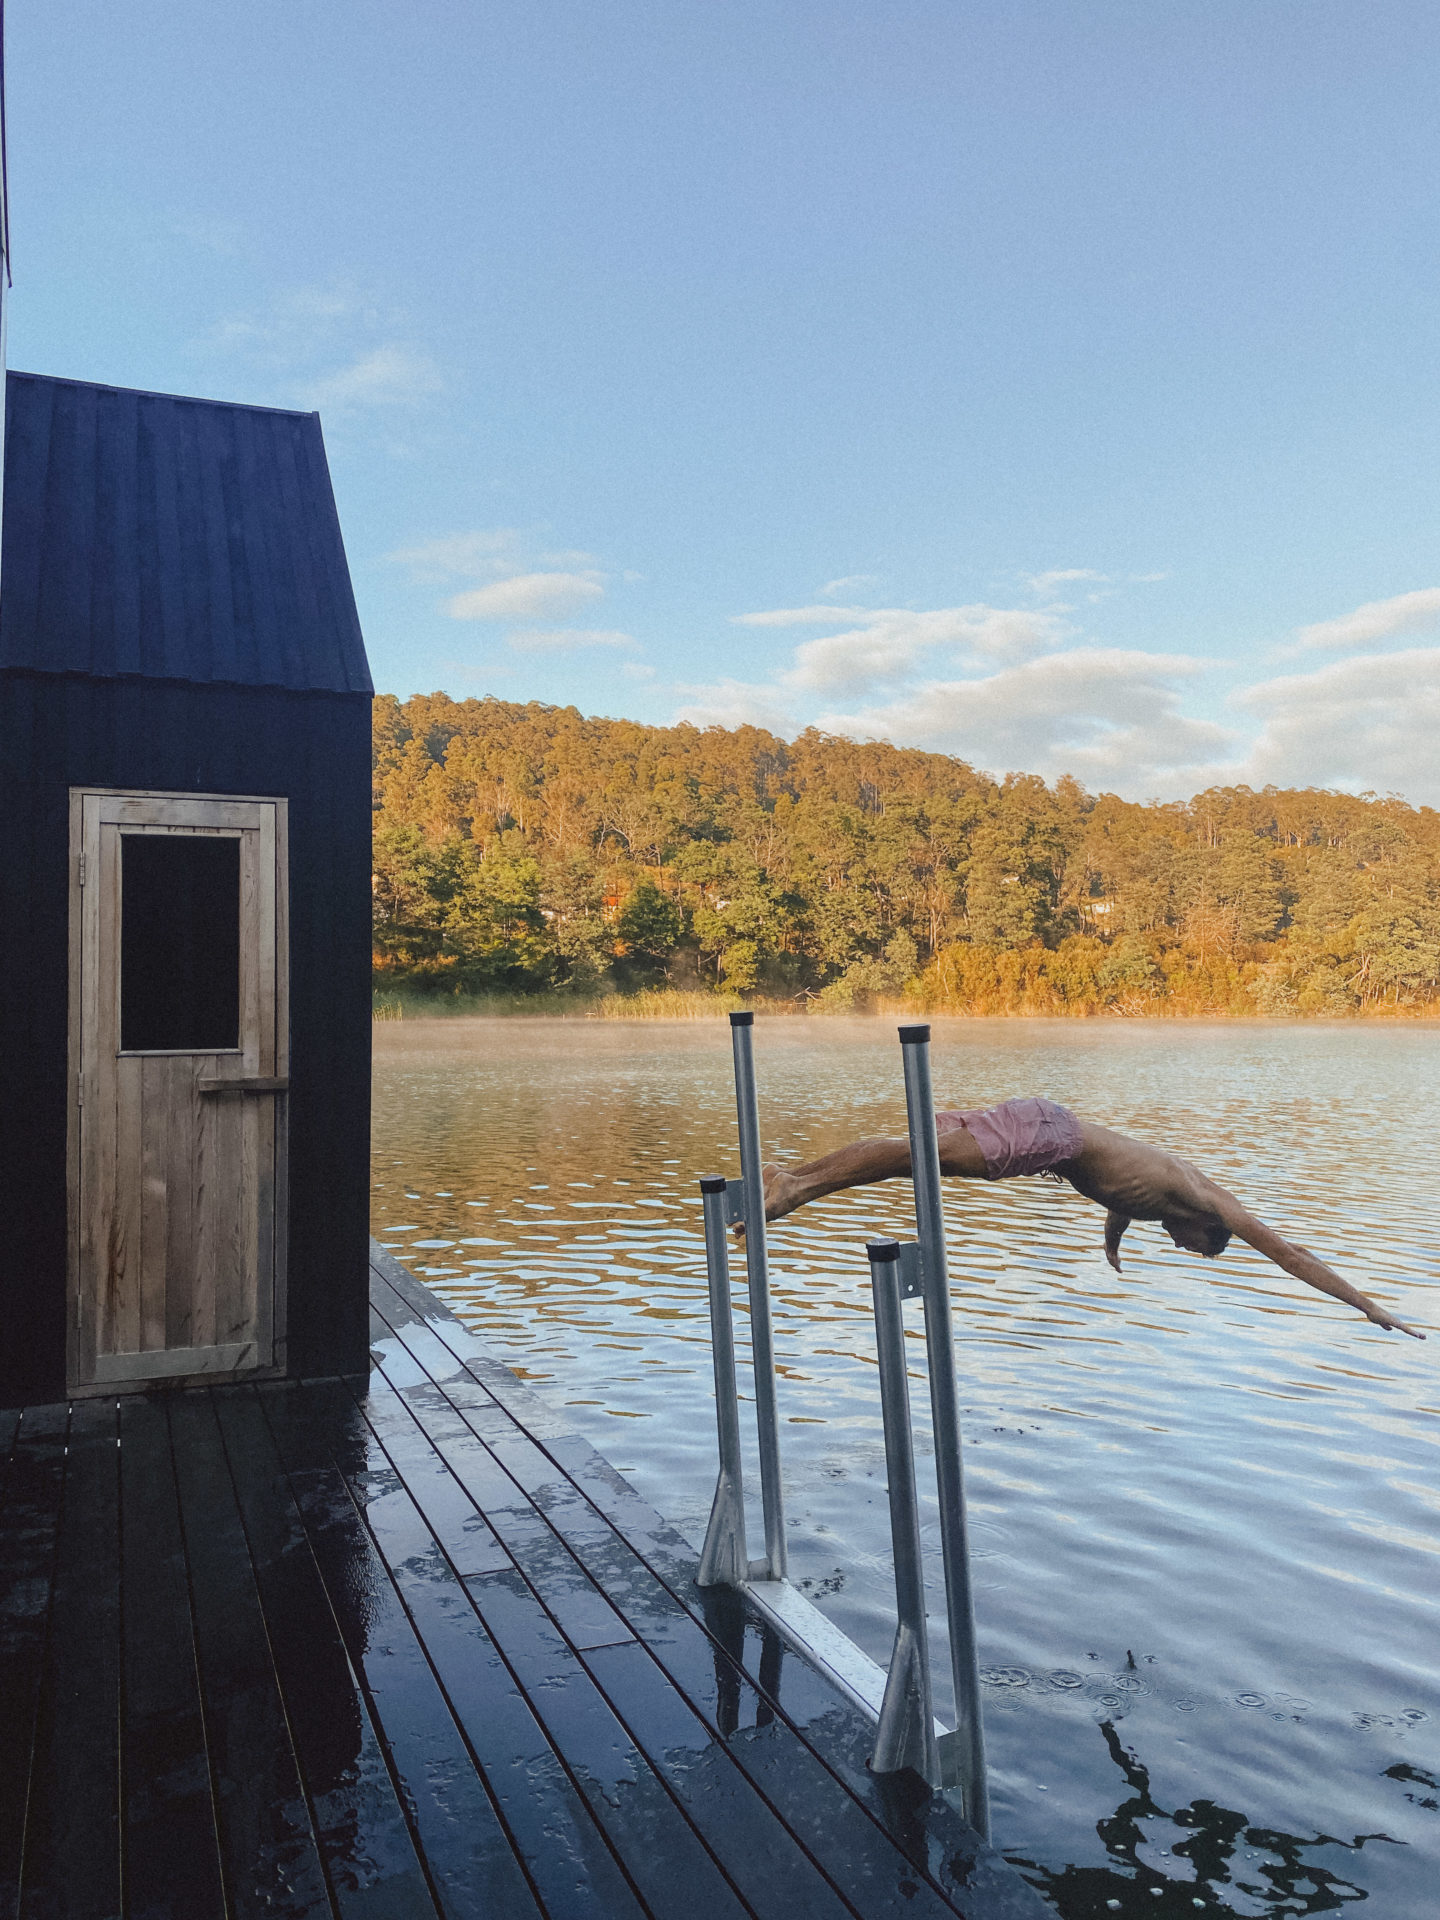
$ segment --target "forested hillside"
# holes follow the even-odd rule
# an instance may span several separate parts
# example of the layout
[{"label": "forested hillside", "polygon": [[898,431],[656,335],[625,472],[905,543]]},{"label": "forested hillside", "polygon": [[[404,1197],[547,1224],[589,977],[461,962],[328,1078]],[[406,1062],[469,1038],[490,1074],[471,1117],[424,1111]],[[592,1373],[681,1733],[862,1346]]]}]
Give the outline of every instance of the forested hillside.
[{"label": "forested hillside", "polygon": [[1321,791],[1216,789],[1179,804],[1136,804],[1019,774],[998,783],[943,755],[806,733],[791,743],[756,728],[698,730],[583,717],[575,709],[433,696],[375,701],[375,935],[377,983],[425,992],[586,993],[669,984],[815,999],[838,1010],[904,994],[939,1011],[1320,1014],[1418,1009],[1440,1000],[1440,814],[1391,799],[1362,799]]}]

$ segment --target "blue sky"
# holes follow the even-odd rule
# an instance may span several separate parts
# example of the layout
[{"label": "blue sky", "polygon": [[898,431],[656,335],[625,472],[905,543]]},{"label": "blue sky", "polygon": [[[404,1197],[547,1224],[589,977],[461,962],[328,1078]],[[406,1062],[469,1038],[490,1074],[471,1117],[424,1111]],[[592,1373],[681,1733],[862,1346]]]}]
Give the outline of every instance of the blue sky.
[{"label": "blue sky", "polygon": [[9,0],[7,69],[14,261],[9,363],[93,380],[320,410],[377,686],[571,702],[592,713],[834,728],[953,751],[990,770],[1072,771],[1094,789],[1175,796],[1229,778],[1389,790],[1440,805],[1440,393],[1436,380],[1440,260],[1440,9],[1390,0],[882,0],[407,0]]}]

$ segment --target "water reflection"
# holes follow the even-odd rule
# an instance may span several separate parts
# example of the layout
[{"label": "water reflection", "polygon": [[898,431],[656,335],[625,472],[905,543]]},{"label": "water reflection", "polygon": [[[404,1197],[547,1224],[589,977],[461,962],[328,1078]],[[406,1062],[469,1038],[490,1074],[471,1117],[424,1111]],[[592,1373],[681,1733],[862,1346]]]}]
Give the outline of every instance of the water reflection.
[{"label": "water reflection", "polygon": [[[1107,1720],[1149,1757],[1158,1801],[1247,1807],[1249,1825],[1282,1833],[1393,1834],[1330,1868],[1399,1919],[1427,1911],[1434,1816],[1386,1768],[1440,1772],[1434,1668],[1440,1347],[1385,1334],[1234,1246],[1216,1263],[1173,1253],[1158,1228],[1134,1228],[1123,1277],[1104,1265],[1099,1211],[1048,1182],[947,1188],[963,1424],[997,1837],[1058,1873],[1092,1860],[1114,1775],[1094,1728]],[[728,1029],[540,1023],[397,1023],[377,1028],[374,1218],[377,1232],[688,1534],[702,1536],[716,1466],[697,1175],[737,1170]],[[1431,1028],[1204,1027],[1079,1023],[936,1023],[936,1091],[957,1107],[1041,1091],[1095,1118],[1184,1151],[1280,1227],[1413,1321],[1436,1323],[1433,1111],[1440,1033]],[[902,1185],[833,1197],[776,1228],[772,1249],[792,1575],[850,1635],[883,1661],[893,1636],[893,1597],[865,1238],[914,1230]],[[879,1021],[762,1022],[756,1048],[766,1146],[804,1159],[864,1132],[902,1132],[905,1106],[893,1028]],[[915,1392],[924,1472],[923,1352],[916,1345]]]},{"label": "water reflection", "polygon": [[[767,1624],[759,1626],[759,1663],[747,1660],[746,1641],[757,1631],[736,1591],[717,1587],[703,1590],[700,1597],[706,1625],[715,1643],[713,1653],[716,1726],[727,1741],[742,1727],[742,1701],[753,1716],[751,1723],[757,1731],[773,1724],[775,1717],[774,1701],[781,1699],[786,1650],[778,1634]],[[741,1672],[748,1665],[756,1674],[760,1691],[742,1685]]]},{"label": "water reflection", "polygon": [[1169,1812],[1152,1797],[1149,1771],[1121,1740],[1115,1726],[1107,1720],[1099,1729],[1109,1756],[1123,1776],[1131,1794],[1095,1828],[1111,1864],[1103,1866],[1068,1865],[1057,1870],[1012,1853],[1011,1858],[1054,1903],[1065,1920],[1092,1920],[1092,1916],[1160,1916],[1162,1920],[1194,1920],[1198,1911],[1220,1916],[1316,1915],[1368,1898],[1365,1888],[1311,1857],[1321,1849],[1337,1848],[1357,1854],[1371,1842],[1388,1842],[1390,1836],[1376,1832],[1343,1840],[1321,1833],[1305,1838],[1250,1823],[1245,1815],[1211,1800],[1201,1799]]}]

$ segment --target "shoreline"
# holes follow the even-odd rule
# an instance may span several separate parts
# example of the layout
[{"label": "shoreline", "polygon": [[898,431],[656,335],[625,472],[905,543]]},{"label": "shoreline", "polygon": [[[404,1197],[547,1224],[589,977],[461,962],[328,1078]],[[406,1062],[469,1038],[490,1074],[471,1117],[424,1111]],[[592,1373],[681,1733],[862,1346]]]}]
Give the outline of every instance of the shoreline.
[{"label": "shoreline", "polygon": [[[863,1009],[830,1010],[808,1005],[755,1001],[747,1003],[758,1019],[794,1021],[909,1020],[1059,1024],[1107,1023],[1280,1028],[1397,1025],[1420,1027],[1440,1026],[1440,1003],[1425,1007],[1374,1008],[1338,1014],[1281,1014],[1165,1007],[1016,1011],[972,1010],[895,1001]],[[372,1024],[450,1021],[559,1021],[571,1024],[690,1024],[713,1021],[747,1006],[737,995],[675,995],[684,1005],[636,1005],[631,997],[615,995],[598,1002],[581,1003],[556,996],[474,1000],[391,997],[373,1007]]]}]

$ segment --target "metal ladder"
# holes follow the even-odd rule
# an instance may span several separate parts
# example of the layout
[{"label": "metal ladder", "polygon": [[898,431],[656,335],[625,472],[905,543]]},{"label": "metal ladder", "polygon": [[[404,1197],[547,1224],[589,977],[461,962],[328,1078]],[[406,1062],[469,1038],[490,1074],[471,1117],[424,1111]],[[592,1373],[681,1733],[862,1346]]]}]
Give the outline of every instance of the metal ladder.
[{"label": "metal ladder", "polygon": [[[869,1242],[886,1455],[898,1622],[871,1765],[878,1774],[912,1770],[934,1790],[954,1789],[970,1826],[988,1839],[989,1813],[966,1524],[958,1403],[931,1074],[929,1026],[900,1028],[918,1240]],[[698,1574],[701,1587],[786,1581],[786,1550],[751,1012],[730,1014],[742,1177],[701,1179],[719,1443],[719,1474]],[[952,1671],[958,1723],[953,1732],[937,1733],[933,1712],[916,1478],[902,1304],[918,1296],[923,1302]],[[744,1222],[765,1554],[753,1563],[748,1557],[727,1230]]]}]

